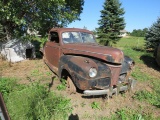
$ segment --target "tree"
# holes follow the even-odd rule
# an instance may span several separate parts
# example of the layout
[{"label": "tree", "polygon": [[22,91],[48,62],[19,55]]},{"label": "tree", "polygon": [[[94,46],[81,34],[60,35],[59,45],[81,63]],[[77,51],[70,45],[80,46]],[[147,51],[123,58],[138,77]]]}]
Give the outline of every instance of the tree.
[{"label": "tree", "polygon": [[80,20],[79,16],[82,12],[83,8],[84,0],[46,0],[48,1],[42,0],[1,0],[0,3],[0,23],[4,28],[6,32],[8,40],[9,38],[10,40],[11,36],[16,35],[20,36],[26,33],[26,32],[28,28],[33,29],[39,31],[39,32],[42,36],[46,34],[50,28],[55,27],[64,27],[68,25],[70,23],[75,20]]},{"label": "tree", "polygon": [[6,35],[4,31],[3,27],[0,23],[0,42],[3,41],[7,40],[6,39],[5,35],[6,37]]},{"label": "tree", "polygon": [[145,39],[146,41],[146,45],[145,43],[147,49],[151,49],[155,50],[156,48],[160,43],[160,17],[159,19],[158,17],[157,22],[153,23],[153,24],[149,29],[146,34]]},{"label": "tree", "polygon": [[146,32],[148,31],[148,28],[144,28],[143,30],[141,29],[137,29],[139,30],[134,29],[130,35],[132,36],[141,37],[145,37]]},{"label": "tree", "polygon": [[124,16],[123,18],[124,13],[125,13],[123,8],[121,8],[121,2],[120,4],[119,0],[105,0],[103,7],[103,10],[101,12],[101,20],[100,18],[98,25],[99,23],[98,34],[98,38],[100,39],[100,43],[102,43],[104,45],[108,45],[112,42],[113,43],[115,43],[119,40],[120,30],[123,30],[125,27]]}]

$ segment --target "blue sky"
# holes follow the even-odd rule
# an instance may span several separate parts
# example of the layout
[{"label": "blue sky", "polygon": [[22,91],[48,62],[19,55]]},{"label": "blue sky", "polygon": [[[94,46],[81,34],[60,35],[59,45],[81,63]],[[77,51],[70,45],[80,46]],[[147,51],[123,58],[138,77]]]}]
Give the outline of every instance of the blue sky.
[{"label": "blue sky", "polygon": [[[123,7],[125,11],[124,17],[125,19],[126,27],[125,29],[130,32],[132,32],[134,28],[135,29],[142,29],[146,27],[148,28],[149,27],[155,22],[156,22],[158,17],[160,17],[160,0],[120,0],[120,1],[122,4],[121,8],[122,7]],[[80,16],[81,20],[79,21],[72,22],[72,23],[68,25],[68,27],[83,28],[84,26],[87,27],[88,30],[93,30],[98,27],[98,20],[102,18],[100,18],[101,13],[99,12],[103,9],[103,5],[105,0],[85,0],[83,12]]]}]

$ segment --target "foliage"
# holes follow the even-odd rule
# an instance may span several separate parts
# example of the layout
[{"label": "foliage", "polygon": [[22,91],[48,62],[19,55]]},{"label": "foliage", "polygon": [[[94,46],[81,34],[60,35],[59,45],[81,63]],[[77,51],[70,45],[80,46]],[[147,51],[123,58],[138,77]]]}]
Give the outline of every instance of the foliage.
[{"label": "foliage", "polygon": [[122,30],[126,27],[125,26],[123,15],[125,13],[123,8],[121,8],[121,2],[120,4],[119,0],[105,0],[103,7],[103,10],[101,12],[101,20],[100,18],[98,25],[99,23],[99,28],[97,30],[98,35],[98,39],[100,39],[100,43],[106,46],[107,45],[109,45],[111,43],[115,43],[119,40],[120,30]]},{"label": "foliage", "polygon": [[142,71],[137,65],[134,69],[134,70],[131,74],[133,78],[139,81],[144,81],[142,82],[147,81],[148,81],[154,78],[152,77],[147,73],[142,72]]},{"label": "foliage", "polygon": [[66,88],[66,84],[67,84],[65,79],[61,79],[61,85],[60,83],[57,87],[58,90],[65,90]]},{"label": "foliage", "polygon": [[142,91],[137,91],[133,97],[135,99],[139,99],[137,100],[144,101],[145,100],[151,104],[155,106],[156,106],[160,107],[160,103],[159,99],[160,97],[158,97],[159,95],[154,92],[150,92],[145,90],[140,90]]},{"label": "foliage", "polygon": [[34,32],[37,31],[43,36],[47,33],[50,28],[55,27],[59,27],[66,26],[70,23],[75,20],[80,19],[79,17],[82,12],[83,8],[82,7],[84,3],[84,0],[76,0],[72,1],[68,0],[49,0],[46,2],[43,0],[30,0],[32,1],[26,0],[15,0],[17,1],[11,0],[3,0],[1,1],[0,2],[0,16],[1,14],[0,20],[0,24],[2,24],[7,34],[7,38],[9,39],[12,35],[16,35],[21,36],[29,29]]},{"label": "foliage", "polygon": [[0,41],[5,41],[6,39],[5,35],[6,37],[6,35],[4,31],[4,29],[2,25],[0,23]]},{"label": "foliage", "polygon": [[92,109],[100,109],[100,107],[99,103],[95,102],[92,102],[91,105]]},{"label": "foliage", "polygon": [[[46,86],[42,85],[39,83],[35,82],[25,86],[14,82],[15,79],[3,78],[1,78],[0,85],[0,91],[5,91],[7,92],[2,92],[5,99],[5,102],[10,116],[12,120],[19,120],[17,119],[26,120],[50,120],[48,119],[57,120],[65,119],[68,117],[68,113],[72,110],[70,106],[70,100],[63,97],[52,92],[48,92]],[[7,87],[8,86],[12,86],[13,87]],[[3,86],[7,86],[5,87],[7,88],[3,87]]]},{"label": "foliage", "polygon": [[111,117],[101,117],[100,120],[156,120],[156,118],[155,118],[150,114],[145,113],[140,110],[133,110],[128,108],[125,108],[117,110],[115,114],[111,115]]},{"label": "foliage", "polygon": [[11,91],[12,93],[12,91],[16,86],[15,85],[17,82],[17,80],[13,78],[1,78],[0,76],[0,92],[4,95],[8,95]]},{"label": "foliage", "polygon": [[149,29],[145,37],[146,43],[147,44],[145,44],[147,49],[150,48],[154,50],[155,50],[155,49],[160,43],[160,17],[159,19],[158,17],[157,22],[153,23],[153,24]]},{"label": "foliage", "polygon": [[140,37],[145,37],[146,33],[148,30],[148,28],[144,28],[143,30],[139,29],[138,30],[134,29],[130,34],[131,36]]}]

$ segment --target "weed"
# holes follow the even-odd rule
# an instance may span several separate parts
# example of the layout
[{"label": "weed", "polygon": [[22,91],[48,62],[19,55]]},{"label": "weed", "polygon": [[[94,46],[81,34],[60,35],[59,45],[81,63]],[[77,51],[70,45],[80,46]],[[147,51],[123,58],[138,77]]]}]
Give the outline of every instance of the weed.
[{"label": "weed", "polygon": [[65,90],[66,88],[66,80],[65,79],[61,79],[61,85],[60,83],[57,87],[57,90]]},{"label": "weed", "polygon": [[86,105],[85,102],[82,102],[81,105],[81,107],[84,107]]},{"label": "weed", "polygon": [[99,119],[97,119],[97,120],[101,119],[99,120],[155,120],[157,119],[153,117],[152,114],[148,114],[143,112],[134,110],[128,108],[125,108],[118,110],[114,113],[116,114],[113,114],[109,117],[99,117]]},{"label": "weed", "polygon": [[8,95],[9,93],[13,91],[13,89],[17,86],[15,86],[17,82],[18,81],[14,78],[4,78],[0,77],[0,91],[3,95],[6,94]]},{"label": "weed", "polygon": [[92,109],[99,109],[100,111],[100,107],[99,103],[95,102],[92,102],[91,105]]},{"label": "weed", "polygon": [[39,76],[43,74],[41,73],[39,73],[41,72],[37,69],[35,69],[31,71],[31,76]]},{"label": "weed", "polygon": [[144,90],[140,91],[137,91],[133,97],[135,99],[137,99],[141,101],[145,101],[144,100],[155,106],[158,106],[156,107],[160,106],[159,96],[156,92],[152,92],[152,93],[148,91]]},{"label": "weed", "polygon": [[47,73],[45,74],[49,76],[53,74],[50,72],[45,72]]},{"label": "weed", "polygon": [[139,67],[136,67],[131,74],[134,78],[135,79],[139,81],[147,81],[153,79],[153,77],[152,77],[148,74],[145,73],[141,71]]}]

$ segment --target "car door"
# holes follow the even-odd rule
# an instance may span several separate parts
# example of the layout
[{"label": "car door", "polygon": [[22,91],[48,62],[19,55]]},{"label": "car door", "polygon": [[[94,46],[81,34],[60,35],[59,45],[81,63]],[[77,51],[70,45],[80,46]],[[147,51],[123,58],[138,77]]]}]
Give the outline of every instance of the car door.
[{"label": "car door", "polygon": [[58,69],[58,65],[60,57],[60,47],[58,33],[56,32],[50,32],[49,35],[49,40],[45,45],[45,58],[50,68],[53,69],[57,74]]}]

